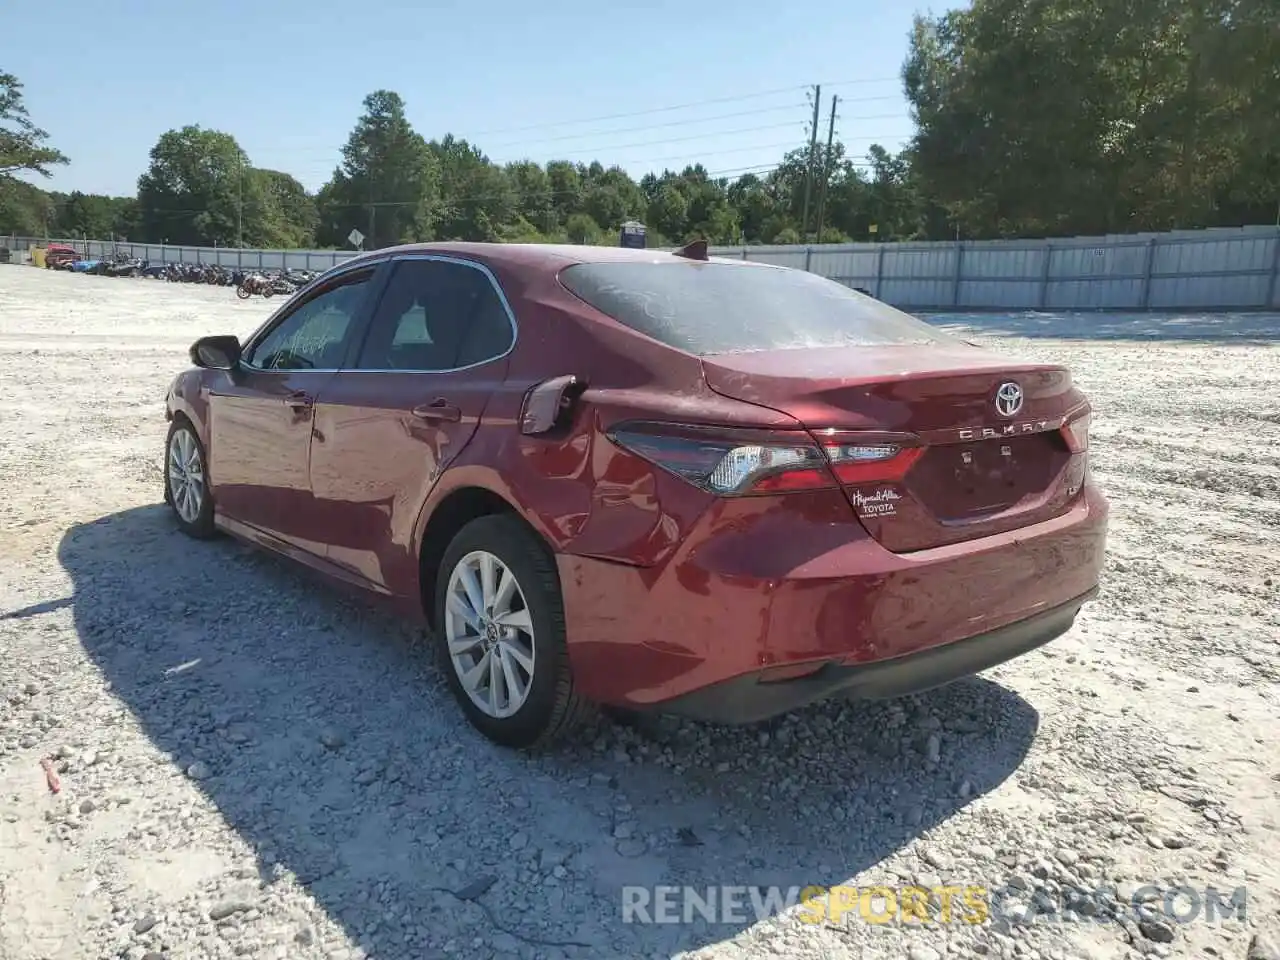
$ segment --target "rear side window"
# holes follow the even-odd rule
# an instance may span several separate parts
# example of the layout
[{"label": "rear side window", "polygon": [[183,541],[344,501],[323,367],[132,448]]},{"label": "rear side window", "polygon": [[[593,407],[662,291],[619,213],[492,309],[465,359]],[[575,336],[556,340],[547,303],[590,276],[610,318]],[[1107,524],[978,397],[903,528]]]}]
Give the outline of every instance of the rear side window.
[{"label": "rear side window", "polygon": [[478,364],[499,357],[511,347],[513,336],[510,318],[488,275],[478,268],[458,262],[439,260],[406,260],[397,264],[377,309],[369,335],[355,367],[369,369],[442,372]]},{"label": "rear side window", "polygon": [[799,270],[720,262],[614,262],[571,265],[560,273],[561,283],[579,298],[611,318],[666,345],[700,356],[777,349],[957,342],[928,324],[827,278]]}]

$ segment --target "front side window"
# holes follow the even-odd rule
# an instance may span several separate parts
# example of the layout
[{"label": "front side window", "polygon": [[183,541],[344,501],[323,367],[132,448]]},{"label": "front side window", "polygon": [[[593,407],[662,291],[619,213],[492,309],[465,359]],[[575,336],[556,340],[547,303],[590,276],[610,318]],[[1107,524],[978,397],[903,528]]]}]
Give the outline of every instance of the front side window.
[{"label": "front side window", "polygon": [[361,308],[372,273],[361,273],[307,301],[277,325],[254,347],[248,360],[253,366],[269,370],[333,370],[341,366],[347,337]]},{"label": "front side window", "polygon": [[442,372],[478,364],[503,355],[510,348],[513,336],[510,321],[502,302],[487,275],[479,269],[461,263],[439,260],[406,260],[398,263],[378,306],[369,334],[356,365],[358,369]]}]

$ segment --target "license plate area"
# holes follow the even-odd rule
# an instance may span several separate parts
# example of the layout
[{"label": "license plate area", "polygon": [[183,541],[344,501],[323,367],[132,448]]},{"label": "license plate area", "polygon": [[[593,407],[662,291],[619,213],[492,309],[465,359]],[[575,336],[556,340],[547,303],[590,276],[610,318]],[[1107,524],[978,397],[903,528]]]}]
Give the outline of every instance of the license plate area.
[{"label": "license plate area", "polygon": [[999,512],[1015,507],[1026,498],[1044,493],[1070,457],[1057,433],[1043,433],[1031,436],[998,438],[932,447],[908,477],[910,491],[941,521],[969,519],[982,514]]}]

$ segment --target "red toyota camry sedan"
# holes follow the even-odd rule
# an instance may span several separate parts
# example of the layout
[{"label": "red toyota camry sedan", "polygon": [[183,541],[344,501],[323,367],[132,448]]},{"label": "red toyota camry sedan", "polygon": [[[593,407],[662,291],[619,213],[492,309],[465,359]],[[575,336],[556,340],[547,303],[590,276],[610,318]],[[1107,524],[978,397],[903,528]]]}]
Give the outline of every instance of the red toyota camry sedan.
[{"label": "red toyota camry sedan", "polygon": [[181,529],[200,538],[222,531],[285,555],[426,620],[460,707],[479,730],[501,744],[532,747],[565,731],[597,705],[666,712],[722,723],[756,722],[834,695],[883,698],[931,688],[1018,656],[1066,632],[1098,584],[1109,508],[1088,474],[1089,404],[1063,367],[1019,362],[961,341],[838,282],[806,272],[710,256],[699,242],[674,253],[597,247],[451,243],[378,249],[337,266],[288,301],[250,338],[203,337],[169,391],[165,496]]}]

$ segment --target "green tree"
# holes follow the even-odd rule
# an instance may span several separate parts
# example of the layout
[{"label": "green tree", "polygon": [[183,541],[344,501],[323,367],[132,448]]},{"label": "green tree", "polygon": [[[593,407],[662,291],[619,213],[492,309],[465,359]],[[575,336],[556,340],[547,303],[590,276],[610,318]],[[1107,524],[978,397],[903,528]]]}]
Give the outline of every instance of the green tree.
[{"label": "green tree", "polygon": [[314,245],[318,222],[316,201],[296,178],[284,172],[254,168],[249,174],[257,182],[252,192],[255,197],[261,197],[264,205],[260,225],[264,245],[270,247],[295,248]]},{"label": "green tree", "polygon": [[903,77],[917,126],[912,173],[925,206],[940,205],[967,236],[1026,236],[1203,226],[1238,220],[1251,206],[1280,192],[1274,159],[1280,151],[1276,104],[1280,86],[1274,66],[1280,53],[1280,25],[1273,0],[975,0],[970,8],[916,21]]},{"label": "green tree", "polygon": [[604,240],[603,232],[597,223],[587,213],[574,213],[568,219],[565,230],[568,241],[575,244],[600,245]]},{"label": "green tree", "polygon": [[441,176],[441,202],[437,226],[438,234],[442,239],[489,242],[499,240],[503,227],[514,222],[520,210],[520,195],[504,169],[493,164],[481,150],[462,139],[447,135],[441,140],[428,144]]},{"label": "green tree", "polygon": [[531,160],[508,164],[506,168],[507,179],[515,193],[517,210],[520,217],[539,233],[549,236],[555,233],[560,225],[554,201],[554,193],[550,176],[542,166]]},{"label": "green tree", "polygon": [[774,193],[765,181],[755,174],[745,174],[737,179],[728,187],[726,199],[738,214],[742,237],[747,242],[763,242],[766,236],[766,227],[778,214],[778,204]]},{"label": "green tree", "polygon": [[682,185],[678,178],[668,172],[660,178],[651,178],[648,191],[650,196],[647,207],[647,223],[664,236],[683,238],[688,231],[688,221],[689,201],[682,189]]},{"label": "green tree", "polygon": [[69,194],[50,193],[48,198],[55,210],[54,224],[50,229],[51,235],[62,237],[107,238],[119,236],[130,237],[136,235],[137,206],[135,198],[87,194],[74,191]]},{"label": "green tree", "polygon": [[24,103],[22,83],[12,74],[0,72],[0,232],[43,236],[50,228],[56,218],[56,209],[42,191],[14,176],[18,173],[33,173],[46,177],[50,176],[49,166],[68,164],[68,158],[59,151],[47,145],[48,134],[32,122]]},{"label": "green tree", "polygon": [[47,194],[33,185],[11,177],[0,176],[0,236],[8,234],[36,237],[44,237],[55,233],[57,210]]},{"label": "green tree", "polygon": [[23,85],[14,75],[0,72],[0,178],[7,178],[18,172],[29,172],[49,177],[49,166],[67,164],[70,160],[59,151],[47,145],[48,133],[34,124],[24,104]]},{"label": "green tree", "polygon": [[566,223],[573,214],[584,212],[584,187],[581,173],[575,165],[568,161],[560,160],[547,162],[546,169],[552,192],[552,202],[558,223]]},{"label": "green tree", "polygon": [[616,166],[605,169],[600,163],[596,162],[587,166],[580,174],[583,185],[582,209],[598,226],[607,231],[619,232],[623,222],[644,215],[646,203],[642,191],[624,170]]},{"label": "green tree", "polygon": [[686,241],[698,238],[706,239],[711,243],[735,243],[740,237],[739,213],[728,203],[727,181],[712,179],[701,163],[687,167],[681,175],[682,193],[687,200],[686,228],[682,239]]},{"label": "green tree", "polygon": [[148,240],[178,244],[234,246],[243,235],[246,242],[260,241],[264,235],[263,220],[267,204],[261,181],[251,175],[249,159],[231,134],[194,125],[163,133],[150,153],[151,164],[138,181],[139,223]]},{"label": "green tree", "polygon": [[393,91],[377,90],[363,100],[364,110],[342,151],[343,161],[317,197],[319,241],[332,246],[347,246],[347,236],[354,227],[365,235],[365,247],[374,248],[416,239],[431,239],[440,204],[438,163],[425,141],[406,119],[403,99]]}]

